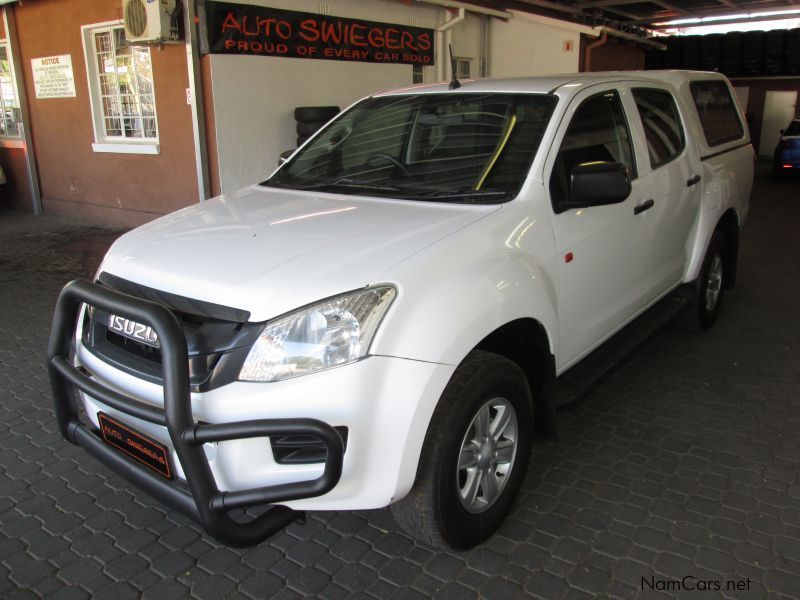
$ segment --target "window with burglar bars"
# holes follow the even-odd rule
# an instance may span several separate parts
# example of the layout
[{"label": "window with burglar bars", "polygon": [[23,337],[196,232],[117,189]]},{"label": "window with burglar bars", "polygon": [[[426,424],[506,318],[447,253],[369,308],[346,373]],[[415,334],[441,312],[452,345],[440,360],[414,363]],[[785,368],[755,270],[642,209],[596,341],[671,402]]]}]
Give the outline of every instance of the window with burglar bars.
[{"label": "window with burglar bars", "polygon": [[21,120],[20,108],[15,86],[7,49],[6,44],[0,44],[0,136],[19,137],[21,133],[19,128]]},{"label": "window with burglar bars", "polygon": [[124,27],[95,28],[91,33],[96,81],[97,98],[99,105],[95,112],[96,130],[107,141],[155,141],[158,137],[156,112],[150,49],[146,47],[129,45],[126,41]]}]

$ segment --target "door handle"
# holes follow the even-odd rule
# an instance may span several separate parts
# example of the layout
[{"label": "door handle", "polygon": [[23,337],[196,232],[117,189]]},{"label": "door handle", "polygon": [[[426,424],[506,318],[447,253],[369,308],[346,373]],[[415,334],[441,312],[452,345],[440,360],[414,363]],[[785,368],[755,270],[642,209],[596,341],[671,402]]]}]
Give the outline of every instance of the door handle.
[{"label": "door handle", "polygon": [[639,204],[634,207],[634,214],[637,215],[653,207],[655,203],[653,199],[649,199]]},{"label": "door handle", "polygon": [[687,187],[690,187],[700,182],[701,180],[701,175],[695,175],[686,182]]}]

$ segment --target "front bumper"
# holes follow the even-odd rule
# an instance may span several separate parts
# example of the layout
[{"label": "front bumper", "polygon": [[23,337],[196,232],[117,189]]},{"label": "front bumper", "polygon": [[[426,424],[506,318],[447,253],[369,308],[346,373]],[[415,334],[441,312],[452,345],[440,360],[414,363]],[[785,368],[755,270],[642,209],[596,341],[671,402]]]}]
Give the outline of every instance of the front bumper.
[{"label": "front bumper", "polygon": [[[62,290],[56,305],[48,352],[48,367],[59,429],[67,441],[81,446],[106,465],[165,504],[198,522],[214,537],[229,545],[248,545],[257,544],[281,529],[301,514],[284,506],[274,506],[259,516],[245,523],[230,516],[231,509],[256,507],[323,495],[334,488],[341,477],[344,452],[344,444],[335,429],[319,420],[307,418],[256,419],[210,424],[195,421],[189,387],[187,347],[183,332],[174,314],[157,304],[113,291],[85,281],[72,281]],[[163,405],[157,406],[141,401],[103,384],[72,363],[70,352],[77,318],[82,302],[149,325],[158,333],[162,351],[163,379]],[[311,435],[325,444],[327,454],[322,472],[316,479],[221,492],[210,467],[203,444],[264,437],[273,435]],[[101,440],[97,433],[79,417],[77,398],[79,394],[87,395],[119,413],[166,429],[190,491],[139,465]]]}]

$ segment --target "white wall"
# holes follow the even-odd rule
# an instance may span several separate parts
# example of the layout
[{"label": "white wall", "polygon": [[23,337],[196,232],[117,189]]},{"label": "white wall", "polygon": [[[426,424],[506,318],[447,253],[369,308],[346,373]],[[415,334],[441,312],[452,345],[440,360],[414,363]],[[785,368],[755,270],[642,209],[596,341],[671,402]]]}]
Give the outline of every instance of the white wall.
[{"label": "white wall", "polygon": [[[211,58],[211,72],[221,190],[225,193],[263,180],[275,169],[280,152],[296,147],[296,123],[292,112],[296,106],[337,105],[344,108],[353,102],[376,91],[410,85],[412,81],[412,66],[403,65],[275,57],[213,54]],[[413,8],[398,2],[381,0],[328,0],[330,15],[434,28],[443,20],[443,10],[435,6],[415,4]],[[278,8],[315,13],[320,13],[321,2],[311,0],[247,0],[246,4],[257,4]]]},{"label": "white wall", "polygon": [[[513,10],[515,17],[507,21],[491,19],[489,27],[489,51],[487,76],[495,78],[517,77],[577,72],[579,68],[580,31],[587,28],[544,18],[532,18]],[[564,44],[567,40],[573,42],[571,51],[564,51]]]},{"label": "white wall", "polygon": [[[344,108],[353,102],[376,91],[406,86],[412,83],[412,66],[294,58],[215,54],[210,57],[220,185],[224,193],[262,180],[274,170],[281,152],[295,147],[297,137],[293,112],[296,106],[337,105]],[[514,10],[515,16],[507,23],[494,18],[489,19],[488,76],[505,77],[570,72],[578,71],[579,26],[549,19],[533,19]],[[415,2],[409,4],[391,0],[246,0],[243,3],[315,13],[323,11],[332,15],[435,29],[447,20],[446,8]],[[453,52],[456,56],[473,58],[472,69],[473,77],[479,74],[481,17],[467,12],[467,20],[452,27]],[[425,83],[435,81],[435,67],[425,67],[424,74]],[[447,61],[447,49],[437,45],[435,61]],[[564,40],[573,40],[572,52],[563,52]]]}]

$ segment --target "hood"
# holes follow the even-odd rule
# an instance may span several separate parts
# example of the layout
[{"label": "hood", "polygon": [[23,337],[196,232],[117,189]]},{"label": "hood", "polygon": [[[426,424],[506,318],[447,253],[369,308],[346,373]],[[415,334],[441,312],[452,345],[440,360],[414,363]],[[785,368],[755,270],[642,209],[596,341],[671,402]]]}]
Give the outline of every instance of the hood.
[{"label": "hood", "polygon": [[101,270],[140,284],[171,293],[249,311],[251,321],[263,321],[324,298],[384,281],[388,269],[432,244],[499,209],[500,205],[484,206],[446,204],[304,192],[255,186],[216,198],[163,217],[123,235],[112,245],[101,266]]}]

